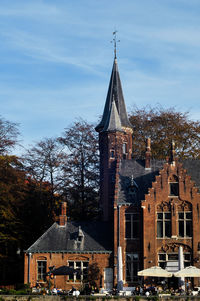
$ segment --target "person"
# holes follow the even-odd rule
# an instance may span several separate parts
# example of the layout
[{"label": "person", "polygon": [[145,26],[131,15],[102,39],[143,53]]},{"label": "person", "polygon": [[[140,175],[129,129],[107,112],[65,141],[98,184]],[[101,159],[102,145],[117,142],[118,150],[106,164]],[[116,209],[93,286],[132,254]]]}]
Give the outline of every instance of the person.
[{"label": "person", "polygon": [[148,290],[145,292],[146,297],[149,297],[150,294]]}]

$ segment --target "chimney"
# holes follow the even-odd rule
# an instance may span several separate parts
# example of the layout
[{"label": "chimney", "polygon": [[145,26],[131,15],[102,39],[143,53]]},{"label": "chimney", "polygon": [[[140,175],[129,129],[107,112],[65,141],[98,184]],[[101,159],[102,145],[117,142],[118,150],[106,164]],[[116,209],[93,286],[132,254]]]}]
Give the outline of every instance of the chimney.
[{"label": "chimney", "polygon": [[67,222],[67,218],[66,214],[67,204],[66,202],[62,202],[61,209],[61,213],[59,217],[59,225],[61,226],[65,226]]},{"label": "chimney", "polygon": [[149,138],[147,138],[146,146],[145,159],[145,169],[151,169],[151,139]]}]

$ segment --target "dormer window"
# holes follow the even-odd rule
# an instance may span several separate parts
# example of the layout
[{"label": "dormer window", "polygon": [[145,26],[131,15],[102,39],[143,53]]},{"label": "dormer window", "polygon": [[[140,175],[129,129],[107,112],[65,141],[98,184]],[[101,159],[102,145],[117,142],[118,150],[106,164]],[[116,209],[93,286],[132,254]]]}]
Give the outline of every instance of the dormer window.
[{"label": "dormer window", "polygon": [[169,196],[179,196],[179,184],[178,179],[175,175],[171,177],[169,181]]},{"label": "dormer window", "polygon": [[78,231],[77,235],[78,233],[77,237],[77,241],[79,242],[82,242],[84,238],[84,236],[83,232],[81,228],[81,226],[79,226]]}]

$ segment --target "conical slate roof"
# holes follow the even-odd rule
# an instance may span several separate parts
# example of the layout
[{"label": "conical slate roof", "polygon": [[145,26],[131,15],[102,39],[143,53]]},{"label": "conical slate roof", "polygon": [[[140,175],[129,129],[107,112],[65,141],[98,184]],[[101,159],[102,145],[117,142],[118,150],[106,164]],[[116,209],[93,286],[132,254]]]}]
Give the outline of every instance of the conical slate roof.
[{"label": "conical slate roof", "polygon": [[115,102],[119,117],[121,124],[122,127],[132,127],[129,121],[124,100],[123,94],[120,77],[119,74],[117,62],[117,61],[116,57],[114,60],[113,67],[110,80],[106,101],[102,118],[101,122],[97,125],[96,130],[99,132],[105,129],[106,125],[111,121],[107,120],[112,117],[111,113],[113,98]]},{"label": "conical slate roof", "polygon": [[123,131],[121,124],[121,122],[116,105],[115,101],[113,100],[112,102],[110,111],[108,115],[107,122],[106,120],[105,125],[102,131],[110,131],[108,132],[115,131]]}]

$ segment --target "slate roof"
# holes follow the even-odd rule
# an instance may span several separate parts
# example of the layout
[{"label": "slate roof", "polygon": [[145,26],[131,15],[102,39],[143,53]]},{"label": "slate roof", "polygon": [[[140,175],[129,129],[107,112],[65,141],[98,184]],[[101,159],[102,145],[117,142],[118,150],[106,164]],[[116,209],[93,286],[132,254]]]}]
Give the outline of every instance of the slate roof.
[{"label": "slate roof", "polygon": [[[27,253],[33,253],[58,252],[81,253],[93,252],[100,253],[111,253],[113,246],[112,227],[110,223],[102,222],[93,222],[69,222],[64,226],[60,226],[56,223],[53,224],[33,245],[26,250]],[[83,236],[82,242],[79,240],[78,235],[82,230]]]},{"label": "slate roof", "polygon": [[[165,162],[164,160],[155,160],[151,159],[151,169],[145,169],[145,160],[122,160],[120,165],[119,180],[119,184],[118,203],[132,203],[139,204],[141,200],[144,200],[145,194],[148,193],[148,189],[152,187],[152,182],[154,182],[156,175],[159,175],[159,171],[162,169]],[[185,160],[181,162],[183,164],[183,168],[187,170],[187,173],[195,183],[196,187],[200,188],[200,160],[194,160]]]},{"label": "slate roof", "polygon": [[148,192],[148,187],[152,187],[152,183],[155,179],[155,176],[159,174],[159,170],[163,167],[164,161],[151,160],[151,170],[145,169],[145,160],[122,160],[120,165],[119,182],[119,186],[118,203],[139,203],[139,201],[144,199],[144,195]]},{"label": "slate roof", "polygon": [[190,159],[188,159],[181,162],[181,160],[180,163],[184,164],[183,165],[183,168],[187,170],[187,174],[191,176],[191,180],[195,182],[197,188],[198,187],[200,190],[200,160]]},{"label": "slate roof", "polygon": [[108,116],[108,118],[102,131],[110,131],[108,132],[117,131],[123,131],[122,128],[121,123],[118,112],[116,106],[115,101],[113,101],[111,107],[110,112]]},{"label": "slate roof", "polygon": [[113,100],[115,101],[116,106],[122,126],[125,127],[131,127],[132,129],[132,125],[130,124],[126,110],[122,88],[121,82],[118,69],[117,61],[116,57],[114,60],[113,67],[110,80],[107,96],[103,114],[101,122],[97,125],[96,130],[100,132],[101,131],[103,130],[110,117],[112,117],[110,114],[111,109]]}]

